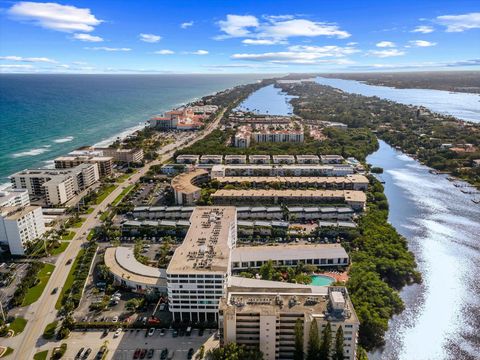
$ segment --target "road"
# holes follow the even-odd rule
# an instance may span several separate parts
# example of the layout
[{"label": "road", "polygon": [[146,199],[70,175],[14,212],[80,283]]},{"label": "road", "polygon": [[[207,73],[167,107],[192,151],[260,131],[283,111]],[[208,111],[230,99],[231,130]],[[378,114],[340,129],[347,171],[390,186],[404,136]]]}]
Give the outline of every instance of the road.
[{"label": "road", "polygon": [[[97,217],[101,212],[105,211],[108,207],[122,191],[132,183],[136,182],[147,173],[151,166],[160,164],[172,158],[174,151],[190,145],[202,139],[213,131],[218,125],[225,111],[224,109],[212,123],[207,126],[196,138],[187,143],[185,139],[176,142],[166,146],[158,152],[160,158],[149,163],[144,166],[131,176],[106,197],[103,202],[96,206],[93,212],[87,216],[86,220],[78,230],[67,248],[58,258],[55,265],[55,269],[50,278],[40,298],[28,308],[25,317],[28,321],[26,328],[22,333],[8,340],[6,345],[11,346],[15,350],[13,354],[15,359],[32,359],[38,347],[45,343],[42,335],[46,325],[54,321],[57,313],[55,306],[71,266],[66,264],[68,260],[76,257],[83,244],[87,241],[86,236],[90,230],[99,225],[100,221]],[[56,288],[60,289],[56,294],[52,294],[52,290]]]}]

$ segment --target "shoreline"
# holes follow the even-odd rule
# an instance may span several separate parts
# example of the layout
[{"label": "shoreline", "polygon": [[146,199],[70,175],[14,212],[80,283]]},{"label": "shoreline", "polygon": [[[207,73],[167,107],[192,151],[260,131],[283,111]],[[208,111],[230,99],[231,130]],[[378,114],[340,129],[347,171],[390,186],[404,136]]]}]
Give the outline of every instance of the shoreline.
[{"label": "shoreline", "polygon": [[[138,124],[126,128],[101,140],[89,145],[96,147],[107,147],[114,143],[117,140],[123,140],[128,137],[148,127],[148,120],[141,122],[136,123]],[[218,91],[211,92],[204,95],[191,98],[188,100],[183,102],[179,102],[175,104],[169,109],[165,110],[166,111],[179,108],[200,100],[204,98],[209,96],[213,96],[221,92],[232,90],[236,86],[232,86]],[[46,168],[44,169],[52,168],[54,158],[50,158],[45,160],[39,160],[40,164],[37,166],[32,166],[35,168]],[[0,191],[4,190],[11,187],[11,182],[6,182],[0,183]],[[68,150],[66,150],[67,153],[75,150],[75,148],[71,148]],[[254,83],[257,83],[262,80],[258,80]],[[10,174],[5,177],[9,178],[11,174]],[[19,169],[14,171],[21,171],[20,167]],[[150,117],[155,116],[153,113]]]}]

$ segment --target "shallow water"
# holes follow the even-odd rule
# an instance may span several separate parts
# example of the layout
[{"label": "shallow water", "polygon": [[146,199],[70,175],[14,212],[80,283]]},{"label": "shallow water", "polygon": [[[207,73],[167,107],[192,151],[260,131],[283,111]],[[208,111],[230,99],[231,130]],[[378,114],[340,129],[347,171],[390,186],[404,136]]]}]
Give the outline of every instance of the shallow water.
[{"label": "shallow water", "polygon": [[423,284],[405,287],[401,293],[406,306],[405,311],[391,320],[387,334],[385,348],[370,354],[370,359],[432,360],[455,359],[480,359],[480,206],[471,201],[472,195],[464,194],[442,175],[429,174],[429,168],[410,158],[381,141],[379,150],[368,157],[367,161],[375,166],[384,167],[384,173],[380,176],[385,182],[385,193],[389,201],[390,209],[389,220],[408,241],[410,250],[414,253],[423,277]]}]

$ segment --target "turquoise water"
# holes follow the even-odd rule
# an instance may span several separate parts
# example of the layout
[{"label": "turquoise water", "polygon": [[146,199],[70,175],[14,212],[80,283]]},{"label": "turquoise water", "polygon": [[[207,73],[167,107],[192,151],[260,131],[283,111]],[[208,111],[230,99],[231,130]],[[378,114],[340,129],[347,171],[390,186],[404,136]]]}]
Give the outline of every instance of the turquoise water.
[{"label": "turquoise water", "polygon": [[311,281],[310,285],[319,286],[327,286],[334,282],[334,279],[328,276],[320,275],[312,275],[311,277]]},{"label": "turquoise water", "polygon": [[1,74],[0,79],[0,184],[8,181],[7,176],[28,167],[42,167],[51,163],[52,159],[80,146],[112,141],[120,134],[142,126],[149,117],[208,94],[241,84],[251,83],[265,76],[252,74],[244,75],[47,75]]},{"label": "turquoise water", "polygon": [[289,101],[292,97],[282,92],[279,88],[275,88],[273,84],[260,89],[253,93],[237,107],[238,110],[247,111],[251,111],[259,114],[282,115],[292,115],[293,109]]}]

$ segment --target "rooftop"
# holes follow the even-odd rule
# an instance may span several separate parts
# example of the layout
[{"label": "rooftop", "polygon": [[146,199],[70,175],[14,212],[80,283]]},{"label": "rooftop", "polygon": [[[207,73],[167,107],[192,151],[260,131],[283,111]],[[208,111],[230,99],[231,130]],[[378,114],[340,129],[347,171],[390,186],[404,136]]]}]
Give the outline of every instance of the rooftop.
[{"label": "rooftop", "polygon": [[235,248],[232,250],[231,261],[234,262],[255,261],[276,260],[288,260],[303,259],[315,257],[320,258],[347,258],[348,255],[343,247],[339,244],[316,244],[312,245],[306,244],[290,244],[286,245],[266,246],[244,246]]},{"label": "rooftop", "polygon": [[342,184],[349,183],[368,184],[369,182],[367,178],[363,175],[355,174],[351,174],[351,175],[335,177],[298,177],[266,176],[233,176],[217,177],[214,179],[221,183],[239,183],[244,182],[267,183],[302,183],[306,184],[311,183],[321,183]]},{"label": "rooftop", "polygon": [[15,221],[30,213],[35,210],[41,208],[42,207],[29,205],[30,206],[24,206],[2,207],[1,210],[1,215],[7,220]]},{"label": "rooftop", "polygon": [[347,190],[299,190],[295,189],[291,190],[261,190],[257,189],[251,190],[231,190],[221,189],[212,194],[212,198],[225,197],[249,197],[253,198],[264,197],[286,197],[309,198],[317,198],[321,197],[326,199],[331,198],[342,198],[346,201],[366,202],[366,195],[363,191]]},{"label": "rooftop", "polygon": [[192,183],[193,179],[199,176],[209,174],[206,170],[201,169],[197,169],[190,172],[182,173],[173,178],[171,183],[173,188],[178,191],[185,193],[192,193],[200,190],[201,189]]},{"label": "rooftop", "polygon": [[133,248],[129,247],[110,247],[106,249],[104,257],[105,264],[113,274],[126,280],[147,285],[166,286],[166,274],[165,270],[148,266],[141,263],[136,260],[133,252]]},{"label": "rooftop", "polygon": [[167,274],[174,274],[215,272],[223,274],[227,272],[230,266],[231,236],[235,236],[236,211],[236,207],[225,207],[206,206],[202,207],[196,207],[190,218],[190,226],[183,242],[175,251],[167,270]]}]

